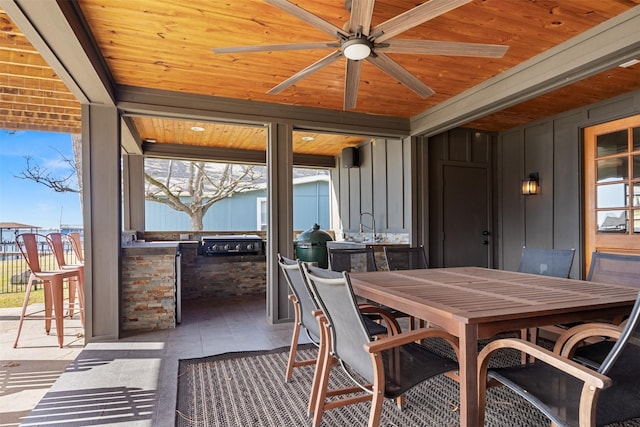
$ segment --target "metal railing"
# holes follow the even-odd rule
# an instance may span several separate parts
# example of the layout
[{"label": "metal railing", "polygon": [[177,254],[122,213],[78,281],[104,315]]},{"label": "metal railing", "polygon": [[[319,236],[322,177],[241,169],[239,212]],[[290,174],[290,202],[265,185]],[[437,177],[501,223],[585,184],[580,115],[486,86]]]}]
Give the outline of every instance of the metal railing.
[{"label": "metal railing", "polygon": [[[0,294],[24,292],[30,275],[30,271],[26,263],[15,242],[4,242],[0,244]],[[49,246],[45,241],[39,242],[40,260],[40,265],[42,270],[54,270],[59,268],[54,256]],[[63,241],[64,245],[65,260],[69,264],[77,263],[76,257],[71,246],[67,241]]]}]

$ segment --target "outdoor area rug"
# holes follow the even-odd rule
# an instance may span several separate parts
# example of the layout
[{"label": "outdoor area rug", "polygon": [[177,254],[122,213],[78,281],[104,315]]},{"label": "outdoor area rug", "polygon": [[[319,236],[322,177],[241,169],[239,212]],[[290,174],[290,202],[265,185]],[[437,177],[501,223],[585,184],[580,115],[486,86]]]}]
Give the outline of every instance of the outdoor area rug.
[{"label": "outdoor area rug", "polygon": [[[289,347],[268,351],[230,353],[198,359],[181,360],[179,368],[176,427],[204,426],[221,427],[249,426],[284,427],[312,426],[311,420],[306,416],[309,393],[313,376],[314,366],[296,368],[289,383],[284,382]],[[385,399],[380,426],[391,427],[422,427],[426,426],[443,427],[459,425],[459,388],[457,383],[450,378],[440,375],[417,386],[406,394],[406,403],[402,412],[390,399]],[[505,388],[493,388],[488,391],[486,425],[500,427],[532,427],[549,426],[549,421],[527,402]],[[366,425],[369,416],[370,402],[325,411],[322,426],[333,427]],[[332,370],[330,388],[353,385],[339,367]],[[499,354],[497,365],[517,363],[520,354]],[[302,347],[298,354],[299,359],[315,357],[317,349],[308,345]],[[639,427],[640,422],[628,422],[615,427]]]}]

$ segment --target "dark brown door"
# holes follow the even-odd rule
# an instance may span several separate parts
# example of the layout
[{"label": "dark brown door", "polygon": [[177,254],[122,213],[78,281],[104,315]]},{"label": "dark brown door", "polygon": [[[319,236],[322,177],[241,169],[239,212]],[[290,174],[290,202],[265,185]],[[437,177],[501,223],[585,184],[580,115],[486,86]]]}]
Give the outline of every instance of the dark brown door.
[{"label": "dark brown door", "polygon": [[475,167],[443,165],[443,255],[444,267],[467,266],[475,266],[488,267],[491,242],[488,224],[487,169],[482,167]]}]

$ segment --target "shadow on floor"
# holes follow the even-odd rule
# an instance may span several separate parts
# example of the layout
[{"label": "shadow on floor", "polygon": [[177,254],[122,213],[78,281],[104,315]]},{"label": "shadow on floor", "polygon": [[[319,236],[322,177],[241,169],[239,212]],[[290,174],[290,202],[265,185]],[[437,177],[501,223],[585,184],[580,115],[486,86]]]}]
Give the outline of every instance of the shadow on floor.
[{"label": "shadow on floor", "polygon": [[53,425],[62,423],[69,427],[95,425],[106,425],[116,423],[130,423],[136,421],[151,419],[156,403],[156,392],[152,390],[145,390],[127,387],[114,387],[112,388],[100,388],[55,392],[49,392],[22,422],[21,426],[38,425]]}]

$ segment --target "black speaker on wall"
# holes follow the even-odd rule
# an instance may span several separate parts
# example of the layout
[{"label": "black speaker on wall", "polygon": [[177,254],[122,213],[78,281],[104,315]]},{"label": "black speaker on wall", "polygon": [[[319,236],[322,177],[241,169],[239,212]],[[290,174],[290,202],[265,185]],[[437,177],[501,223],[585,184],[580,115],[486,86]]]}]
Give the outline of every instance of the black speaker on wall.
[{"label": "black speaker on wall", "polygon": [[348,147],[343,149],[341,154],[342,160],[342,167],[347,168],[359,167],[359,152],[358,148],[354,147]]}]

